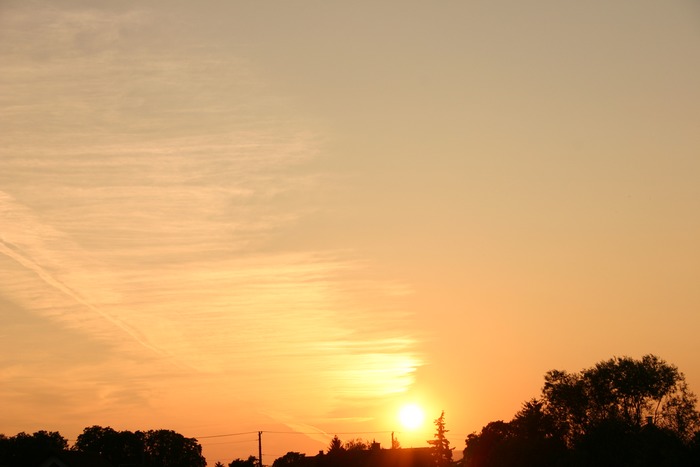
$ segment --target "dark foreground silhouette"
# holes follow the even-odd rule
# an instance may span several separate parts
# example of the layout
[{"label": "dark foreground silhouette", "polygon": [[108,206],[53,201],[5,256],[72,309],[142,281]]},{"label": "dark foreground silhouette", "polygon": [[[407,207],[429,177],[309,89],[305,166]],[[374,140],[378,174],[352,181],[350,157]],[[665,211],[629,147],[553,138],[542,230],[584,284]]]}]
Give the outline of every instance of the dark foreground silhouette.
[{"label": "dark foreground silhouette", "polygon": [[[576,373],[554,370],[547,373],[541,395],[524,403],[522,409],[509,421],[494,421],[467,437],[463,459],[452,462],[452,449],[448,440],[444,411],[435,422],[435,434],[426,447],[402,449],[397,441],[388,449],[382,449],[378,443],[357,439],[343,443],[336,435],[325,451],[313,456],[290,452],[275,460],[271,467],[645,467],[700,467],[700,415],[696,409],[697,398],[688,388],[683,374],[674,366],[652,355],[637,360],[626,357],[609,359]],[[93,426],[85,428],[72,447],[58,432],[39,431],[30,435],[23,432],[11,437],[0,435],[0,467],[206,467],[199,442],[171,430],[117,431],[109,427]],[[258,459],[251,455],[247,460],[234,459],[228,467],[259,467]],[[217,461],[216,467],[226,467]]]},{"label": "dark foreground silhouette", "polygon": [[623,357],[600,362],[594,366],[576,373],[555,370],[547,373],[540,398],[527,401],[510,422],[497,421],[487,424],[480,432],[467,436],[462,467],[550,467],[561,466],[584,467],[681,467],[700,466],[700,417],[696,409],[696,396],[688,389],[684,376],[677,368],[652,355],[648,355],[639,360]]},{"label": "dark foreground silhouette", "polygon": [[109,427],[92,426],[85,429],[69,450],[67,440],[57,432],[40,431],[33,434],[20,433],[12,437],[0,436],[0,467],[117,467],[121,466],[164,467],[206,467],[206,461],[202,454],[202,448],[195,438],[187,438],[173,430],[125,431],[117,431]]}]

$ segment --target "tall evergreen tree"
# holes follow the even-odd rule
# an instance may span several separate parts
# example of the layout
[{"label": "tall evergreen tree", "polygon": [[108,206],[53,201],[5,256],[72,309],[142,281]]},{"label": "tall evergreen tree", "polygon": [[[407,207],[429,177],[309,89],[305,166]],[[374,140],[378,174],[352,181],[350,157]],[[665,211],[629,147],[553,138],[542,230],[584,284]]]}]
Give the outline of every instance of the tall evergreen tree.
[{"label": "tall evergreen tree", "polygon": [[328,451],[327,449],[328,454],[336,454],[345,451],[345,449],[343,443],[337,435],[336,434],[329,444]]},{"label": "tall evergreen tree", "polygon": [[450,448],[450,443],[445,434],[449,431],[445,427],[445,418],[444,411],[442,411],[441,416],[434,421],[436,428],[436,432],[433,440],[426,441],[431,445],[431,452],[435,467],[447,467],[451,465],[452,461],[452,450],[455,448]]}]

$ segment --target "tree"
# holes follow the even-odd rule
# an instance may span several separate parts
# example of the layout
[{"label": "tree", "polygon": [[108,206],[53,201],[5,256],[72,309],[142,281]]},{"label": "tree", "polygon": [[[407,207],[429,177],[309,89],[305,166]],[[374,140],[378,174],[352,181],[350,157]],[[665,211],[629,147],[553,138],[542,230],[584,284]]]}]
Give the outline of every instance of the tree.
[{"label": "tree", "polygon": [[273,462],[272,467],[294,467],[300,465],[305,460],[305,455],[301,453],[297,452],[288,452],[283,456],[278,458]]},{"label": "tree", "polygon": [[43,456],[67,449],[68,443],[66,439],[56,431],[50,431],[40,430],[30,435],[24,432],[21,432],[12,437],[0,436],[0,465],[21,465],[25,463],[30,462],[37,456]]},{"label": "tree", "polygon": [[335,435],[332,439],[329,445],[327,452],[329,454],[336,454],[345,451],[345,449],[343,445],[343,443],[337,435]]},{"label": "tree", "polygon": [[10,456],[10,439],[5,436],[4,434],[0,434],[0,465],[8,465],[8,460]]},{"label": "tree", "polygon": [[398,439],[398,438],[395,437],[393,432],[392,431],[391,444],[391,449],[400,449],[401,447],[401,445]]},{"label": "tree", "polygon": [[688,390],[684,375],[674,366],[653,355],[646,355],[640,361],[628,357],[614,358],[598,363],[593,367],[574,374],[555,370],[546,373],[542,395],[546,410],[553,418],[570,446],[591,429],[604,422],[614,420],[637,431],[646,423],[652,423],[656,426],[669,429],[684,440],[690,440],[699,425],[700,417],[695,409],[696,397]]},{"label": "tree", "polygon": [[195,438],[187,438],[180,434],[174,431],[161,429],[162,430],[153,430],[143,433],[145,443],[145,455],[147,463],[152,467],[206,467],[206,460],[202,454],[202,448]]},{"label": "tree", "polygon": [[119,456],[118,452],[121,451],[121,444],[119,438],[119,433],[115,430],[108,426],[104,427],[96,425],[84,428],[83,432],[78,436],[72,449],[83,452],[90,452],[97,453],[101,455],[112,462],[116,461]]},{"label": "tree", "polygon": [[238,458],[235,459],[227,465],[230,467],[256,467],[257,463],[257,458],[251,455],[245,460]]},{"label": "tree", "polygon": [[40,449],[60,451],[68,449],[68,442],[59,432],[55,431],[50,432],[43,430],[32,433],[33,444],[35,449]]},{"label": "tree", "polygon": [[480,434],[473,433],[467,436],[463,463],[465,467],[550,467],[568,464],[564,462],[565,444],[548,430],[551,425],[547,419],[547,415],[542,412],[542,404],[538,401],[532,400],[525,403],[522,408],[510,422],[498,421],[492,422],[483,427]]},{"label": "tree", "polygon": [[115,465],[128,464],[139,464],[143,463],[145,456],[145,441],[143,432],[117,431],[110,427],[103,427],[95,425],[95,426],[84,428],[83,432],[78,437],[72,449],[83,452],[90,452],[98,454]]},{"label": "tree", "polygon": [[346,451],[352,451],[369,450],[373,444],[368,440],[364,440],[361,438],[356,438],[345,442],[343,446]]},{"label": "tree", "polygon": [[484,467],[508,465],[499,458],[506,450],[503,448],[511,437],[512,433],[511,427],[509,423],[502,421],[493,421],[484,426],[479,434],[473,433],[469,435],[466,440],[466,447],[464,451],[464,465],[467,467]]},{"label": "tree", "polygon": [[444,467],[449,466],[452,462],[452,450],[455,449],[449,447],[449,441],[446,436],[446,432],[450,431],[445,428],[445,420],[444,411],[442,411],[441,416],[434,421],[436,428],[436,432],[433,440],[426,441],[431,445],[431,454],[436,467]]},{"label": "tree", "polygon": [[467,437],[464,458],[464,467],[539,467],[569,465],[589,467],[624,466],[647,467],[700,465],[700,434],[695,395],[689,391],[683,375],[677,368],[652,355],[647,355],[638,361],[627,357],[606,360],[574,374],[554,369],[546,374],[541,399],[528,400],[510,422],[492,422],[485,426],[479,434],[473,433]]}]

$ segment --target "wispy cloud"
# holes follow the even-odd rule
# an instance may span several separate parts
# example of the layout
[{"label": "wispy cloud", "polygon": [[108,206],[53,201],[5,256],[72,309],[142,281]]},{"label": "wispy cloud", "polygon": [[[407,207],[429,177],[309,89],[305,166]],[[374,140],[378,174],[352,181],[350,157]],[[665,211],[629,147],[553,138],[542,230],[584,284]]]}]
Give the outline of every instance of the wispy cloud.
[{"label": "wispy cloud", "polygon": [[[155,393],[178,394],[216,392],[259,403],[259,408],[286,414],[286,419],[321,418],[345,399],[384,397],[408,389],[419,361],[415,338],[403,327],[399,298],[407,292],[404,285],[356,278],[365,265],[349,252],[268,249],[266,240],[302,218],[314,206],[289,204],[284,197],[319,189],[325,181],[307,163],[320,155],[320,136],[257,85],[244,60],[207,50],[195,58],[182,52],[196,43],[168,43],[146,33],[154,20],[146,10],[124,12],[58,11],[48,7],[33,15],[16,8],[3,17],[0,54],[7,72],[0,76],[0,85],[9,90],[3,100],[0,122],[5,129],[0,137],[0,294],[34,315],[107,346],[98,361],[58,363],[74,370],[71,382],[43,383],[44,390],[65,393],[92,384],[92,403],[118,407],[132,399],[149,402]],[[39,370],[35,363],[18,356],[19,368],[5,361],[1,379],[6,383]],[[311,406],[305,395],[312,391],[319,395]],[[197,375],[199,383],[187,382],[187,375]],[[65,407],[73,406],[75,399],[65,399]],[[42,28],[42,35],[27,34]]]}]

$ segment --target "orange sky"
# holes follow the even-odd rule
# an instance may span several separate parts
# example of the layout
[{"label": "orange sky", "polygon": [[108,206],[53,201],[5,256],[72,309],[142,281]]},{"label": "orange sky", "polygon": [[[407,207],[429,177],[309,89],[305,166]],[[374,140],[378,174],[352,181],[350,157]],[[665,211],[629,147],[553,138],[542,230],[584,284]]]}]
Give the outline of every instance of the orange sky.
[{"label": "orange sky", "polygon": [[[5,1],[0,4],[0,308],[3,320],[0,359],[0,433],[56,429],[70,439],[92,424],[131,430],[165,428],[200,437],[209,463],[257,454],[257,435],[210,436],[263,431],[266,464],[290,450],[316,453],[337,433],[389,443],[392,430],[404,446],[426,446],[434,420],[444,408],[453,446],[463,450],[465,436],[492,420],[509,419],[524,401],[539,394],[543,373],[554,368],[576,371],[613,356],[655,354],[681,367],[694,391],[700,390],[697,331],[700,321],[700,111],[700,9],[695,1],[558,1],[380,2],[169,2]],[[400,428],[396,413],[406,401],[423,405],[427,421],[415,434]]]}]

